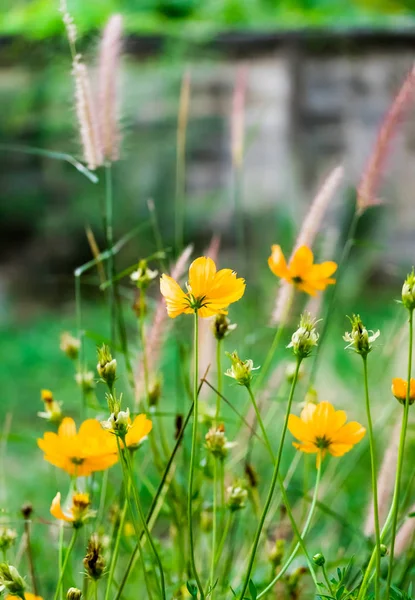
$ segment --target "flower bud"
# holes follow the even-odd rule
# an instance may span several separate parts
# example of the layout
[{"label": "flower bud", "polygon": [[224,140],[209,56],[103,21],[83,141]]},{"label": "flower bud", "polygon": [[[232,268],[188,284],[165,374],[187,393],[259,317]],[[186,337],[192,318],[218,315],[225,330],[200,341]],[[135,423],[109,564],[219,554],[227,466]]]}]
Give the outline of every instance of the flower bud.
[{"label": "flower bud", "polygon": [[92,371],[83,371],[75,374],[75,380],[78,386],[83,390],[85,394],[87,394],[94,390],[96,384],[94,374]]},{"label": "flower bud", "polygon": [[81,600],[82,596],[82,591],[77,588],[72,587],[68,589],[66,596],[67,600]]},{"label": "flower bud", "polygon": [[236,482],[231,486],[227,490],[228,494],[227,505],[231,512],[234,512],[243,508],[246,506],[246,501],[248,497],[248,493],[244,486],[244,482]]},{"label": "flower bud", "polygon": [[252,381],[253,377],[252,371],[259,369],[259,367],[253,367],[253,361],[250,359],[243,361],[240,359],[236,351],[231,354],[226,352],[226,354],[230,359],[232,363],[231,367],[225,372],[225,375],[234,379],[239,385],[248,387]]},{"label": "flower bud", "polygon": [[126,411],[122,411],[120,410],[116,413],[112,412],[108,420],[101,422],[101,426],[106,430],[109,431],[122,438],[124,438],[131,426],[130,412],[128,407]]},{"label": "flower bud", "polygon": [[22,505],[21,509],[21,513],[24,519],[26,520],[30,519],[31,516],[33,512],[33,505],[30,503],[26,503]]},{"label": "flower bud", "polygon": [[206,510],[202,510],[200,516],[200,526],[202,530],[206,533],[208,533],[212,531],[213,525],[213,520],[212,513]]},{"label": "flower bud", "polygon": [[408,274],[402,288],[402,303],[409,311],[413,311],[415,307],[415,276],[414,269],[412,269],[412,272]]},{"label": "flower bud", "polygon": [[25,586],[25,582],[15,567],[7,564],[8,563],[0,563],[0,589],[3,585],[10,594],[18,596],[22,598],[24,597]]},{"label": "flower bud", "polygon": [[254,467],[251,463],[247,462],[245,464],[244,471],[248,481],[250,488],[254,488],[258,487],[258,475]]},{"label": "flower bud", "polygon": [[75,360],[78,358],[79,352],[81,345],[81,341],[77,338],[73,337],[69,332],[62,332],[60,339],[60,348],[71,360]]},{"label": "flower bud", "polygon": [[109,349],[105,344],[100,348],[98,350],[98,360],[97,369],[98,373],[102,380],[106,383],[110,390],[112,390],[116,377],[116,373],[117,363],[116,359],[113,359]]},{"label": "flower bud", "polygon": [[0,552],[4,555],[13,545],[17,537],[17,533],[16,530],[2,526],[0,529]]},{"label": "flower bud", "polygon": [[306,312],[301,315],[298,329],[293,333],[290,344],[286,347],[292,348],[295,355],[300,359],[308,357],[311,353],[313,348],[317,345],[319,336],[315,328],[317,321],[311,317],[310,313]]},{"label": "flower bud", "polygon": [[38,416],[49,421],[53,423],[60,423],[63,417],[61,408],[61,404],[54,399],[52,391],[45,389],[41,390],[41,398],[44,404],[44,411],[38,412]]},{"label": "flower bud", "polygon": [[[391,389],[392,393],[395,397],[401,404],[405,405],[407,396],[407,381],[400,378],[393,378]],[[408,400],[410,406],[415,402],[415,380],[411,377],[410,384],[409,396]]]},{"label": "flower bud", "polygon": [[387,555],[388,553],[388,549],[386,545],[384,544],[380,544],[380,556],[383,557]]},{"label": "flower bud", "polygon": [[268,558],[275,568],[279,567],[281,565],[285,552],[285,539],[277,539],[274,546],[270,552]]},{"label": "flower bud", "polygon": [[232,324],[227,316],[223,314],[218,314],[215,319],[213,326],[213,332],[216,340],[220,341],[227,337],[230,333],[236,329],[237,324]]},{"label": "flower bud", "polygon": [[313,562],[318,566],[324,566],[325,562],[325,558],[322,553],[318,553],[313,556]]},{"label": "flower bud", "polygon": [[148,391],[148,398],[150,407],[155,407],[157,406],[161,396],[162,390],[162,384],[160,379],[156,378],[150,383]]},{"label": "flower bud", "polygon": [[227,456],[228,450],[236,444],[234,443],[228,442],[225,433],[224,425],[222,424],[216,427],[212,427],[208,432],[205,437],[205,445],[209,452],[214,456],[218,458],[223,459]]},{"label": "flower bud", "polygon": [[158,275],[158,271],[149,269],[146,260],[140,260],[138,264],[137,270],[133,271],[130,276],[131,281],[135,283],[139,289],[146,289],[151,283]]},{"label": "flower bud", "polygon": [[86,557],[82,560],[87,573],[92,579],[97,580],[101,577],[105,569],[105,561],[102,552],[102,545],[97,534],[93,534],[90,538],[88,542]]},{"label": "flower bud", "polygon": [[368,354],[372,349],[373,342],[381,335],[379,329],[377,332],[369,331],[365,328],[359,315],[353,315],[353,317],[349,318],[352,326],[352,332],[346,332],[343,338],[348,344],[347,348],[353,349],[356,353],[360,354],[364,358],[366,358]]}]

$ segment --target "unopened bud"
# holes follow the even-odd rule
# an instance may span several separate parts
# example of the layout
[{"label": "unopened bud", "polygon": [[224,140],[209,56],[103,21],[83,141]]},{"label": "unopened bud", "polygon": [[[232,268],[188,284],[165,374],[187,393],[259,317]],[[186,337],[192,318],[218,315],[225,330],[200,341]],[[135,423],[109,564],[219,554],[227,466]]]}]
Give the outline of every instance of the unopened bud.
[{"label": "unopened bud", "polygon": [[131,281],[135,283],[139,289],[146,289],[151,283],[158,275],[158,271],[149,269],[146,260],[141,260],[138,265],[137,270],[133,271],[130,276]]},{"label": "unopened bud", "polygon": [[56,401],[51,390],[43,389],[41,392],[41,398],[44,404],[44,411],[38,412],[38,416],[49,421],[53,423],[60,423],[63,417],[61,407],[61,403]]},{"label": "unopened bud", "polygon": [[66,596],[67,600],[81,600],[82,596],[82,591],[77,588],[72,587],[68,589]]},{"label": "unopened bud", "polygon": [[83,390],[85,394],[87,394],[94,390],[96,384],[94,374],[92,371],[83,371],[75,374],[75,380],[79,387]]},{"label": "unopened bud", "polygon": [[269,554],[269,559],[275,568],[279,567],[281,565],[285,552],[285,539],[277,539],[274,546]]},{"label": "unopened bud", "polygon": [[102,427],[106,430],[111,432],[123,438],[124,438],[131,426],[130,412],[128,407],[126,411],[121,411],[121,410],[116,413],[112,412],[108,420],[101,422]]},{"label": "unopened bud", "polygon": [[388,553],[388,549],[386,545],[384,544],[380,544],[380,556],[383,557],[387,555]]},{"label": "unopened bud", "polygon": [[17,533],[16,530],[2,526],[0,529],[0,550],[4,555],[13,545],[17,537]]},{"label": "unopened bud", "polygon": [[69,332],[62,332],[60,339],[60,349],[72,360],[76,360],[78,356],[81,345],[81,341],[77,338],[73,337]]},{"label": "unopened bud", "polygon": [[326,563],[324,555],[320,553],[318,553],[313,556],[313,562],[318,566],[322,566]]},{"label": "unopened bud", "polygon": [[380,331],[368,331],[365,327],[359,315],[354,315],[350,319],[352,327],[351,332],[346,332],[343,338],[349,345],[345,348],[349,348],[353,350],[364,358],[366,358],[368,354],[372,349],[372,344],[380,336]]},{"label": "unopened bud", "polygon": [[233,331],[237,328],[237,324],[232,324],[227,316],[222,314],[218,314],[215,319],[213,326],[213,331],[215,338],[219,341],[223,340],[226,337]]},{"label": "unopened bud", "polygon": [[113,359],[109,349],[105,344],[100,348],[98,350],[98,360],[97,369],[98,373],[102,380],[106,383],[110,390],[112,390],[116,377],[117,362],[116,359]]},{"label": "unopened bud", "polygon": [[225,372],[225,375],[234,379],[240,385],[248,387],[253,379],[253,375],[252,371],[259,369],[259,367],[253,367],[253,362],[250,358],[244,361],[240,359],[236,351],[231,354],[226,352],[232,363],[231,367]]},{"label": "unopened bud", "polygon": [[402,288],[402,303],[409,311],[413,311],[415,308],[415,276],[414,269],[412,269],[412,272],[408,274]]},{"label": "unopened bud", "polygon": [[150,383],[148,391],[148,398],[150,407],[154,407],[157,406],[161,396],[162,390],[162,385],[159,377],[152,382]]},{"label": "unopened bud", "polygon": [[297,330],[293,333],[290,344],[286,347],[292,348],[295,355],[301,359],[308,357],[311,353],[314,347],[317,346],[319,335],[315,328],[317,321],[311,317],[310,313],[306,312],[301,315],[299,326]]},{"label": "unopened bud", "polygon": [[228,441],[225,435],[225,430],[223,424],[216,427],[212,427],[208,432],[205,437],[206,447],[214,456],[218,458],[223,459],[227,456],[229,449],[235,445],[234,443]]},{"label": "unopened bud", "polygon": [[20,575],[18,571],[15,567],[10,565],[6,563],[0,563],[0,589],[3,585],[10,594],[23,598],[25,589],[25,581]]},{"label": "unopened bud", "polygon": [[102,545],[97,534],[93,534],[89,540],[87,548],[87,552],[85,558],[83,559],[83,563],[87,573],[92,579],[97,580],[101,577],[105,569],[105,561],[102,552]]},{"label": "unopened bud", "polygon": [[244,486],[243,482],[235,482],[235,484],[229,487],[227,491],[228,493],[227,505],[231,512],[238,511],[246,506],[246,501],[248,497],[248,492]]},{"label": "unopened bud", "polygon": [[200,526],[202,530],[206,533],[208,533],[212,531],[213,525],[213,518],[211,512],[204,510],[202,510],[200,516]]}]

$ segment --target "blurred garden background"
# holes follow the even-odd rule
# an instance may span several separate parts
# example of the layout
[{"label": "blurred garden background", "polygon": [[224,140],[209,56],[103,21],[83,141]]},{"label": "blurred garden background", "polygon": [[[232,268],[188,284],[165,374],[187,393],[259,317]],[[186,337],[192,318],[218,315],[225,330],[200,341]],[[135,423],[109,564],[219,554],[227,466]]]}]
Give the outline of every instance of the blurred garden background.
[{"label": "blurred garden background", "polygon": [[[278,284],[266,265],[271,244],[279,242],[288,256],[308,207],[327,174],[337,165],[343,165],[345,176],[329,208],[315,250],[319,260],[340,259],[352,219],[357,186],[388,109],[413,64],[415,44],[415,2],[386,0],[203,0],[103,0],[99,2],[67,1],[82,38],[77,46],[94,72],[99,34],[111,13],[122,13],[125,38],[120,85],[122,144],[121,156],[114,168],[114,239],[132,234],[116,258],[119,272],[157,250],[154,214],[169,263],[177,254],[174,225],[178,181],[177,134],[181,92],[186,81],[189,91],[183,195],[185,210],[184,241],[195,245],[195,257],[206,250],[213,235],[220,238],[219,265],[234,267],[248,282],[246,300],[232,310],[232,319],[241,324],[230,344],[260,365],[274,333],[269,323]],[[35,415],[41,408],[40,389],[50,388],[69,414],[80,398],[70,363],[58,348],[61,331],[76,331],[73,270],[92,258],[85,230],[90,227],[101,250],[105,248],[101,210],[104,190],[102,173],[94,184],[67,162],[31,151],[37,149],[67,153],[82,161],[74,108],[70,55],[57,0],[3,0],[0,12],[0,346],[2,486],[0,504],[6,505],[9,484],[17,490],[15,510],[37,490],[40,482],[19,467],[25,459],[36,465],[34,472],[46,481],[51,467],[43,463],[35,444],[45,425]],[[394,301],[399,295],[403,279],[415,260],[415,113],[410,107],[396,132],[379,191],[379,206],[368,209],[359,221],[354,248],[341,279],[327,340],[320,358],[323,382],[316,384],[323,398],[355,407],[353,417],[361,417],[361,382],[349,377],[355,366],[354,357],[345,355],[342,335],[349,325],[344,315],[359,311],[370,329],[382,329],[380,359],[370,375],[385,386],[385,396],[376,398],[380,408],[378,426],[391,422],[395,399],[389,397],[390,379],[400,362],[398,330],[405,320]],[[93,274],[82,285],[83,321],[89,341],[90,367],[94,368],[95,344],[105,340],[106,301]],[[177,366],[183,358],[179,343],[168,346],[163,361],[166,399],[179,413],[184,410],[174,392],[178,387]],[[244,135],[242,167],[235,173],[231,140],[232,118],[238,88],[243,95]],[[132,287],[127,280],[120,287],[133,362],[139,345]],[[346,508],[363,520],[363,498],[354,496]],[[357,474],[369,465],[351,456],[344,460]],[[347,530],[346,522],[339,529],[339,536]],[[155,212],[149,212],[149,200],[154,203]],[[157,284],[150,292],[156,301]],[[298,310],[290,324],[296,326]],[[369,488],[361,492],[367,501]]]}]

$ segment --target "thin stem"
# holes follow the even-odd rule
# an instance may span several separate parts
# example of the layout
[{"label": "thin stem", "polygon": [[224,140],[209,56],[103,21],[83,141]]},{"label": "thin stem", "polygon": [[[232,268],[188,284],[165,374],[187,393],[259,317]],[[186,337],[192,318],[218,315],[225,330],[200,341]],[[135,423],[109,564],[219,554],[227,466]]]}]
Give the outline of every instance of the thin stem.
[{"label": "thin stem", "polygon": [[198,407],[198,371],[199,367],[198,360],[198,314],[195,310],[194,317],[194,362],[193,385],[193,393],[194,413],[193,418],[192,441],[190,461],[188,487],[187,508],[187,513],[189,532],[189,541],[190,561],[193,575],[199,590],[201,600],[204,600],[205,596],[197,570],[195,556],[193,522],[193,494],[194,474],[197,446]]},{"label": "thin stem", "polygon": [[377,468],[375,448],[375,444],[371,414],[368,381],[367,356],[362,355],[363,361],[365,398],[368,427],[371,465],[372,491],[373,498],[374,516],[376,547],[376,569],[375,592],[375,599],[379,600],[380,596],[381,557],[380,542],[380,529],[378,503],[377,476]]},{"label": "thin stem", "polygon": [[258,388],[265,378],[271,365],[277,348],[281,339],[283,332],[284,332],[285,322],[279,324],[274,336],[273,341],[259,374],[255,382],[255,387]]},{"label": "thin stem", "polygon": [[249,582],[255,559],[256,553],[267,514],[271,504],[275,488],[278,478],[285,438],[288,425],[288,421],[294,395],[295,388],[297,383],[299,371],[301,363],[301,358],[298,358],[295,372],[288,401],[283,428],[271,482],[267,497],[256,533],[249,560],[248,568],[247,569],[239,598],[242,600],[248,587]]},{"label": "thin stem", "polygon": [[334,594],[333,589],[330,582],[325,565],[323,563],[322,568],[322,570],[325,581],[328,589],[332,597],[334,598]]},{"label": "thin stem", "polygon": [[216,552],[215,559],[215,567],[219,562],[222,555],[222,554],[226,539],[228,538],[229,531],[231,525],[233,512],[229,511],[227,520],[226,521],[220,541]]},{"label": "thin stem", "polygon": [[133,477],[133,471],[130,453],[124,441],[125,450],[124,457],[125,455],[125,460],[129,474],[132,490],[136,505],[142,524],[144,531],[152,550],[159,569],[162,595],[163,600],[166,600],[165,580],[163,566],[152,536],[146,521],[145,515],[144,515],[137,489]]},{"label": "thin stem", "polygon": [[139,322],[141,345],[142,359],[143,365],[144,383],[146,402],[147,407],[149,403],[149,374],[148,365],[146,344],[145,321],[146,302],[145,291],[146,290],[142,289],[140,291],[139,313],[140,313]]},{"label": "thin stem", "polygon": [[214,582],[215,560],[216,545],[217,541],[217,496],[218,474],[218,467],[217,462],[219,459],[214,455],[214,466],[213,489],[213,504],[212,527],[212,539],[211,560],[210,575],[209,580],[211,589],[210,600],[212,600],[214,595],[214,588],[213,590]]},{"label": "thin stem", "polygon": [[[64,525],[63,521],[60,522],[59,539],[58,560],[58,568],[59,572],[61,572],[63,564],[63,554],[64,532]],[[60,599],[63,600],[63,591],[61,588],[60,595]]]},{"label": "thin stem", "polygon": [[389,568],[387,580],[386,596],[386,600],[389,599],[393,573],[395,541],[400,500],[400,492],[403,467],[405,443],[407,430],[410,401],[410,389],[412,370],[413,333],[413,310],[409,310],[409,338],[408,361],[407,390],[404,408],[398,454],[396,475],[392,506],[393,506],[390,551]]},{"label": "thin stem", "polygon": [[217,339],[216,348],[216,355],[217,377],[217,387],[218,391],[216,401],[216,407],[215,420],[216,424],[218,423],[220,416],[221,401],[222,385],[222,369],[221,362],[222,340]]},{"label": "thin stem", "polygon": [[[111,559],[106,590],[105,596],[105,600],[109,600],[111,593],[111,588],[115,571],[119,551],[120,543],[125,522],[127,512],[128,508],[128,501],[125,497],[124,503],[119,522],[115,542]],[[127,496],[130,492],[128,483],[128,487],[126,492]]]},{"label": "thin stem", "polygon": [[[130,494],[126,494],[126,498],[131,516],[132,521],[136,535],[138,539],[138,550],[143,569],[143,573],[146,587],[149,598],[150,600],[152,597],[152,592],[149,580],[148,581],[144,556],[140,541],[141,537],[141,531],[137,523],[136,518],[132,504]],[[130,475],[121,447],[118,436],[116,437],[118,452],[122,468],[124,481],[127,488],[130,488],[130,485],[135,486]]]},{"label": "thin stem", "polygon": [[176,144],[176,178],[175,201],[175,245],[176,253],[180,252],[184,244],[184,215],[185,193],[186,169],[186,138],[188,119],[190,91],[190,74],[185,71],[182,81],[179,105]]},{"label": "thin stem", "polygon": [[65,572],[69,561],[70,556],[74,547],[77,536],[78,530],[74,528],[70,542],[62,565],[60,569],[60,574],[57,586],[54,597],[54,600],[58,600],[62,586]]},{"label": "thin stem", "polygon": [[35,596],[38,595],[38,590],[33,556],[31,544],[31,524],[29,520],[25,520],[24,527],[26,539],[26,547],[27,555],[31,577],[33,590]]},{"label": "thin stem", "polygon": [[[293,561],[301,546],[300,539],[302,543],[309,530],[315,510],[317,504],[321,475],[321,460],[317,470],[316,481],[312,500],[306,522],[302,531],[297,540],[299,540],[288,558],[282,567],[279,572],[263,591],[257,596],[258,600],[271,590],[272,588],[280,579],[285,573]],[[317,588],[317,578],[312,567],[309,572],[312,574],[313,580]]]},{"label": "thin stem", "polygon": [[[407,425],[408,421],[409,405],[410,383],[412,368],[413,325],[413,314],[411,310],[409,318],[409,341],[408,364],[408,381],[409,381],[402,422],[398,454],[395,484],[391,507],[381,532],[380,539],[382,544],[386,534],[396,514],[396,519],[399,506],[399,491],[401,474],[398,473],[402,468]],[[365,596],[371,578],[371,574],[376,556],[376,551],[374,550],[369,561],[358,595],[357,600],[362,600]],[[394,549],[396,530],[396,523],[395,525],[395,534],[392,538],[390,552],[394,554]],[[390,585],[392,574],[389,582],[389,575],[392,569],[389,569],[388,580]],[[396,484],[399,476],[399,485]],[[389,588],[386,593],[389,594]]]}]

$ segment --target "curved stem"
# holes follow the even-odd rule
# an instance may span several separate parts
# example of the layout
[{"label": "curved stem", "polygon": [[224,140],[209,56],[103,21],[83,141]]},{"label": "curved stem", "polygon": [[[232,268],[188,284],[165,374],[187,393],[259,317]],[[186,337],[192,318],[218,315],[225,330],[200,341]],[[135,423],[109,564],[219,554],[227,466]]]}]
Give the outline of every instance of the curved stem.
[{"label": "curved stem", "polygon": [[228,518],[225,525],[215,556],[215,567],[221,558],[225,542],[228,536],[232,519],[232,511],[229,511]]},{"label": "curved stem", "polygon": [[217,377],[217,390],[218,390],[216,402],[216,410],[215,417],[216,425],[220,417],[221,396],[222,390],[222,374],[221,357],[221,353],[222,347],[221,340],[217,340],[216,349],[216,355]]},{"label": "curved stem", "polygon": [[[311,504],[307,519],[301,534],[298,534],[298,541],[290,555],[274,579],[268,585],[257,597],[258,599],[264,596],[279,580],[285,573],[293,561],[301,546],[304,552],[305,551],[304,544],[304,538],[307,534],[310,527],[317,503],[321,474],[321,461],[320,463],[317,472],[315,487]],[[310,560],[309,566],[311,575],[312,575],[314,583],[317,587],[318,583],[313,566],[310,567],[311,562]],[[307,552],[305,557],[309,560]]]},{"label": "curved stem", "polygon": [[217,539],[217,494],[218,472],[217,457],[214,457],[214,467],[213,490],[213,504],[212,527],[212,537],[211,560],[210,575],[209,579],[211,591],[210,595],[210,599],[212,600],[214,595],[214,588],[213,590],[214,582],[215,560],[216,545]]},{"label": "curved stem", "polygon": [[409,338],[408,361],[407,390],[404,408],[401,431],[398,453],[396,477],[392,505],[393,509],[392,514],[392,521],[390,551],[389,567],[386,592],[386,600],[389,599],[391,583],[392,583],[393,568],[395,541],[400,500],[400,494],[404,455],[405,443],[407,430],[410,401],[410,388],[412,369],[413,328],[413,311],[409,310]]},{"label": "curved stem", "polygon": [[114,282],[114,268],[113,245],[113,200],[112,177],[112,172],[111,163],[105,164],[105,203],[106,241],[109,254],[108,257],[108,269],[107,276],[109,285],[108,298],[109,296],[110,319],[110,334],[112,342],[114,342],[115,334],[115,305]]},{"label": "curved stem", "polygon": [[322,568],[323,576],[325,580],[327,587],[330,593],[333,598],[335,597],[327,572],[325,565],[323,564]]},{"label": "curved stem", "polygon": [[201,600],[204,600],[205,596],[197,570],[195,558],[193,523],[193,492],[194,474],[197,446],[198,407],[198,371],[199,367],[198,362],[198,314],[195,310],[194,319],[194,357],[193,390],[194,412],[193,418],[192,441],[190,461],[188,487],[187,510],[189,533],[189,541],[190,561],[193,574],[200,593]]},{"label": "curved stem", "polygon": [[60,575],[54,597],[54,600],[58,600],[62,586],[65,572],[69,561],[70,556],[74,547],[78,531],[78,530],[74,528],[70,542],[60,571]]},{"label": "curved stem", "polygon": [[381,555],[380,546],[380,529],[378,503],[377,478],[377,469],[375,449],[375,444],[371,414],[370,405],[368,381],[367,356],[362,356],[363,360],[365,396],[366,408],[368,426],[371,466],[372,491],[373,499],[374,517],[376,548],[376,568],[375,591],[375,599],[379,600],[380,596]]},{"label": "curved stem", "polygon": [[265,520],[272,501],[275,488],[278,478],[284,444],[288,423],[289,416],[293,400],[295,388],[298,380],[298,376],[301,363],[301,358],[297,358],[297,362],[296,369],[292,383],[289,397],[287,405],[284,423],[278,450],[271,482],[267,497],[260,519],[255,536],[253,545],[250,556],[248,565],[239,598],[242,600],[248,587],[249,582],[254,563],[257,550]]}]

